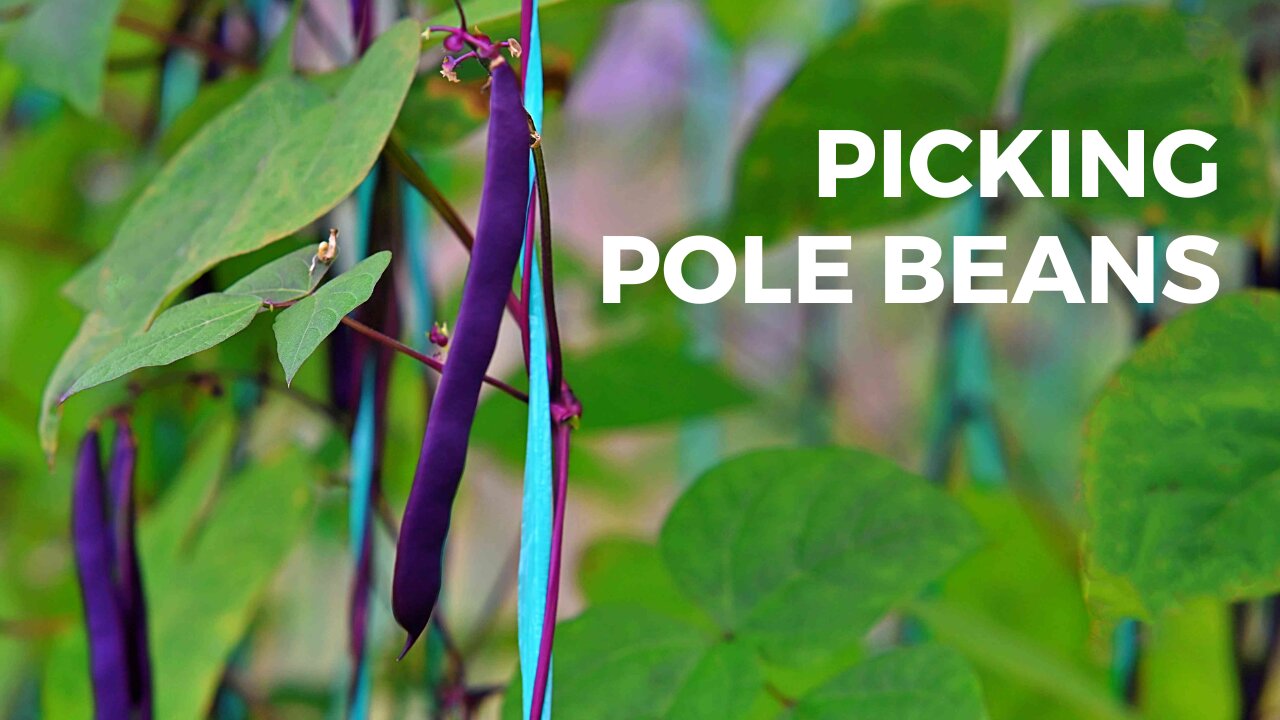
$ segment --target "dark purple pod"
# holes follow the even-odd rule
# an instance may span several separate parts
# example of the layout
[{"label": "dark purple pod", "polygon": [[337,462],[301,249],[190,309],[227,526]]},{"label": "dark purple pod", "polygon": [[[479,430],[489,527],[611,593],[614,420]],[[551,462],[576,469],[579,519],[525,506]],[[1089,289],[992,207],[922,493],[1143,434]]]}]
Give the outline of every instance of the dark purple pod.
[{"label": "dark purple pod", "polygon": [[496,345],[503,311],[520,254],[529,197],[529,131],[517,76],[506,62],[498,59],[491,64],[490,115],[484,183],[474,248],[450,345],[450,351],[430,412],[415,477],[400,531],[394,572],[392,601],[395,618],[408,633],[406,652],[425,629],[437,602],[442,580],[443,551],[453,504],[464,468],[469,438],[481,385]]},{"label": "dark purple pod", "polygon": [[131,717],[129,657],[131,641],[121,609],[120,596],[114,578],[116,570],[113,532],[108,517],[100,457],[98,432],[95,428],[86,434],[80,445],[74,480],[71,519],[76,564],[82,596],[89,649],[91,682],[93,687],[95,717],[101,720],[111,720]]},{"label": "dark purple pod", "polygon": [[136,439],[126,419],[120,416],[117,420],[117,431],[111,459],[108,485],[112,496],[112,517],[117,587],[121,605],[120,610],[128,643],[129,694],[131,705],[136,711],[138,720],[149,720],[152,716],[152,689],[150,656],[148,643],[147,608],[136,543],[136,513],[134,499],[134,485],[137,451]]}]

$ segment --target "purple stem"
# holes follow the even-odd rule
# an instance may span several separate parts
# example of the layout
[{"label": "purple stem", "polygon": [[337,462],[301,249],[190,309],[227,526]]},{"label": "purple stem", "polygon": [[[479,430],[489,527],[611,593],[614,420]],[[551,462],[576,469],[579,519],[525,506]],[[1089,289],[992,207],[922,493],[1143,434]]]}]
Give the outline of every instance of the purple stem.
[{"label": "purple stem", "polygon": [[[375,341],[410,357],[438,372],[443,373],[446,363],[417,351],[393,338],[370,327],[349,316],[344,316],[340,322],[355,331]],[[521,402],[528,402],[527,394],[501,380],[485,375],[482,380],[485,384],[489,384]]]},{"label": "purple stem", "polygon": [[[531,48],[532,42],[532,20],[534,9],[534,0],[521,0],[521,19],[520,42],[522,49],[527,52]],[[522,87],[526,79],[527,64],[522,62],[521,73]]]},{"label": "purple stem", "polygon": [[556,489],[547,596],[538,662],[535,676],[530,720],[540,720],[549,674],[557,614],[568,478],[571,424],[567,422],[557,422],[553,429],[553,460]]},{"label": "purple stem", "polygon": [[[535,172],[541,235],[541,270],[543,282],[543,294],[547,327],[548,343],[549,381],[553,401],[563,400],[562,388],[563,366],[558,319],[555,301],[554,272],[549,197],[544,158],[540,142],[532,147]],[[533,214],[531,208],[531,221],[529,225],[527,242],[532,245],[532,220]]]}]

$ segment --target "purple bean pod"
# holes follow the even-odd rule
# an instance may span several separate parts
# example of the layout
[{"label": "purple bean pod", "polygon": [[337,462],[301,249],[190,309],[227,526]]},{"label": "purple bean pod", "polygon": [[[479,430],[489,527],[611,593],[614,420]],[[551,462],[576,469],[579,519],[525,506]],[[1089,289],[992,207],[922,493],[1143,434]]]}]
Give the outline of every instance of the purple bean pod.
[{"label": "purple bean pod", "polygon": [[521,250],[529,195],[529,131],[518,80],[510,66],[499,57],[491,63],[490,117],[485,175],[475,244],[450,345],[450,352],[430,411],[414,482],[402,521],[395,564],[392,599],[394,617],[407,632],[406,653],[425,629],[438,600],[442,579],[443,552],[453,504],[465,465],[469,437],[483,378],[495,349],[504,309]]},{"label": "purple bean pod", "polygon": [[[136,710],[144,717],[150,717],[150,665],[139,657],[146,658],[146,622],[138,626],[136,608],[147,614],[141,602],[141,581],[138,577],[136,555],[119,551],[118,543],[126,543],[132,548],[132,517],[119,512],[112,515],[126,515],[118,524],[109,518],[98,433],[96,428],[89,431],[81,442],[72,492],[72,541],[76,550],[76,568],[83,600],[93,692],[93,716],[105,720],[134,716]],[[111,500],[118,500],[118,487],[131,483],[133,472],[132,447],[111,462]],[[125,555],[133,555],[133,561],[121,560]]]},{"label": "purple bean pod", "polygon": [[373,0],[350,0],[351,25],[360,54],[364,53],[372,43],[373,37]]},{"label": "purple bean pod", "polygon": [[127,419],[119,415],[109,474],[108,483],[112,498],[112,518],[115,555],[116,579],[121,605],[120,611],[128,641],[129,684],[130,700],[139,720],[149,720],[152,716],[152,675],[148,640],[147,607],[136,542],[136,513],[134,495],[137,443]]}]

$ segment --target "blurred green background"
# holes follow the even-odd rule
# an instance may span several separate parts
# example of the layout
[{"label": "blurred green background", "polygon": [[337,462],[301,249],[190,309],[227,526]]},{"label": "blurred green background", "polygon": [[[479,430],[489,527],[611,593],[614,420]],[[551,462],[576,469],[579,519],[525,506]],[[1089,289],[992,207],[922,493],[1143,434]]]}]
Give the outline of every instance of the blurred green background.
[{"label": "blurred green background", "polygon": [[[1038,235],[1061,235],[1080,278],[1088,277],[1088,234],[1107,234],[1129,255],[1137,235],[1207,234],[1223,243],[1213,261],[1227,292],[1280,280],[1275,249],[1276,68],[1280,63],[1280,4],[1239,0],[1140,4],[1019,0],[793,0],[558,0],[541,3],[549,102],[544,134],[556,236],[557,289],[569,376],[586,410],[573,454],[562,618],[637,595],[660,607],[673,591],[651,547],[673,502],[705,468],[752,448],[833,444],[866,448],[947,489],[974,518],[985,542],[926,592],[919,606],[895,608],[850,655],[924,635],[958,651],[978,673],[988,714],[995,720],[1147,717],[1160,720],[1280,717],[1265,682],[1276,629],[1269,601],[1232,605],[1236,592],[1146,608],[1141,632],[1120,620],[1137,612],[1123,601],[1109,613],[1086,605],[1081,534],[1091,525],[1081,484],[1086,418],[1112,374],[1151,330],[1185,311],[1171,302],[1072,306],[1043,294],[1025,306],[884,305],[882,237],[918,233],[948,244],[955,234],[1009,235],[1005,286],[1011,289]],[[96,0],[0,0],[0,578],[0,717],[82,718],[88,691],[80,610],[68,538],[70,455],[90,418],[131,395],[123,380],[74,398],[63,408],[57,462],[47,465],[37,433],[44,387],[83,316],[61,288],[112,239],[123,217],[162,165],[283,63],[321,88],[337,87],[355,52],[346,4],[337,0],[123,0],[118,13]],[[347,427],[329,412],[328,356],[320,351],[286,390],[266,320],[215,349],[137,377],[173,380],[139,396],[141,539],[165,717],[337,717],[346,684]],[[1203,199],[1127,198],[1106,184],[1101,199],[936,200],[911,191],[887,201],[872,180],[826,201],[816,197],[816,129],[903,130],[907,141],[934,129],[1100,129],[1120,147],[1125,129],[1145,129],[1152,140],[1186,126],[1217,135],[1220,190]],[[525,411],[502,396],[485,395],[452,532],[443,609],[472,687],[505,685],[515,664],[514,609]],[[739,288],[715,306],[683,306],[657,281],[624,291],[621,305],[600,303],[601,235],[644,235],[663,245],[690,234],[715,234],[737,249],[744,233],[766,236],[766,284],[793,286],[797,233],[853,234],[850,306],[743,305]],[[485,99],[475,67],[453,86],[437,74],[440,50],[429,42],[395,131],[466,218],[473,219],[481,180]],[[374,718],[426,717],[442,671],[418,653],[396,664],[400,635],[388,613],[392,541],[380,534],[373,632]],[[403,235],[421,253],[434,306],[406,308],[405,341],[420,348],[430,321],[452,319],[467,258],[438,216],[426,211]],[[430,378],[400,358],[394,372],[384,484],[390,513],[398,517],[413,477]],[[352,234],[357,202],[352,198],[284,241],[222,263],[197,281],[193,293],[222,288],[265,261],[322,238],[330,226]],[[1136,474],[1174,441],[1153,424],[1134,427],[1097,453],[1132,455]],[[474,0],[468,18],[496,39],[519,34],[516,0]],[[443,2],[376,2],[380,29],[402,16],[457,22]],[[1266,338],[1230,336],[1219,350],[1267,367],[1279,354]],[[520,378],[520,343],[508,322],[491,373]],[[777,688],[809,688],[828,668],[768,669]],[[418,281],[404,253],[386,276],[407,298]],[[936,175],[973,170],[973,153],[936,162]],[[1028,168],[1046,178],[1048,154],[1028,153]]]}]

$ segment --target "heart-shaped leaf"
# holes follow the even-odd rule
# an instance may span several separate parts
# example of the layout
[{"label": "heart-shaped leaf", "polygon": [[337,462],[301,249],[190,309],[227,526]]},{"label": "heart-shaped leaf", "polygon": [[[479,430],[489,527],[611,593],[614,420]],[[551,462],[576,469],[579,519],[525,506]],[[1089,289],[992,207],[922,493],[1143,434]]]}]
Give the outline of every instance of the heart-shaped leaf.
[{"label": "heart-shaped leaf", "polygon": [[[712,717],[733,720],[744,719],[763,686],[760,670],[748,647],[741,643],[725,642],[671,618],[640,608],[624,605],[591,608],[576,619],[562,624],[557,630],[553,705],[556,717],[572,720],[592,720],[605,717],[621,720],[699,720]],[[503,717],[520,717],[520,680],[518,676],[508,692]]]},{"label": "heart-shaped leaf", "polygon": [[1232,600],[1265,595],[1280,589],[1280,538],[1271,525],[1280,510],[1280,397],[1275,380],[1280,373],[1280,293],[1250,292],[1220,297],[1166,323],[1127,361],[1111,380],[1089,419],[1083,477],[1092,527],[1087,538],[1091,598],[1111,605],[1114,612],[1150,614],[1195,596]]},{"label": "heart-shaped leaf", "polygon": [[761,451],[741,456],[709,470],[680,498],[663,527],[660,544],[666,562],[678,585],[719,623],[723,632],[756,645],[768,660],[793,664],[812,661],[855,644],[889,608],[916,595],[978,545],[978,531],[962,508],[936,488],[885,459],[855,450],[827,448]]},{"label": "heart-shaped leaf", "polygon": [[[1240,99],[1246,93],[1236,48],[1230,38],[1210,34],[1204,24],[1190,26],[1183,15],[1170,7],[1114,6],[1081,13],[1053,37],[1028,72],[1022,104],[1022,128],[1044,130],[1024,156],[1027,167],[1046,196],[1050,193],[1051,159],[1048,134],[1049,129],[1072,131],[1071,168],[1081,167],[1079,131],[1098,130],[1122,158],[1127,157],[1127,131],[1145,131],[1145,197],[1128,197],[1104,170],[1100,171],[1099,198],[1083,198],[1074,169],[1070,197],[1053,199],[1068,208],[1097,216],[1112,216],[1203,232],[1247,232],[1270,220],[1274,203],[1264,137],[1240,119]],[[1190,128],[1202,130],[1217,138],[1213,149],[1185,148],[1174,155],[1173,174],[1188,183],[1201,176],[1201,163],[1217,163],[1218,190],[1200,198],[1179,198],[1163,190],[1153,176],[1151,158],[1158,142],[1173,131]]]},{"label": "heart-shaped leaf", "polygon": [[[764,235],[766,243],[780,241],[792,230],[839,233],[915,216],[942,202],[904,181],[901,198],[885,198],[878,163],[869,175],[842,183],[835,198],[819,198],[816,171],[819,129],[856,129],[869,135],[879,148],[884,130],[901,130],[903,147],[908,149],[925,133],[943,128],[975,133],[991,115],[1003,70],[1009,34],[1009,8],[1002,0],[935,0],[905,3],[859,21],[810,58],[766,110],[740,158],[732,211],[734,235]],[[977,152],[938,152],[931,166],[936,177],[950,179],[976,168]]]}]

